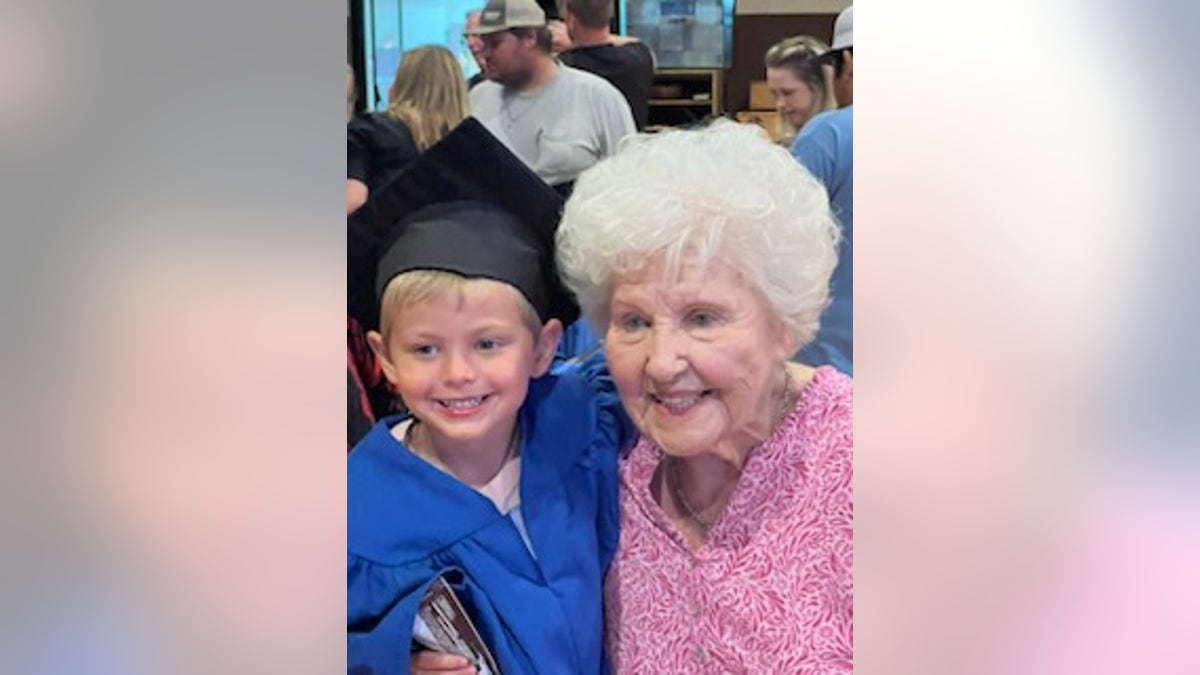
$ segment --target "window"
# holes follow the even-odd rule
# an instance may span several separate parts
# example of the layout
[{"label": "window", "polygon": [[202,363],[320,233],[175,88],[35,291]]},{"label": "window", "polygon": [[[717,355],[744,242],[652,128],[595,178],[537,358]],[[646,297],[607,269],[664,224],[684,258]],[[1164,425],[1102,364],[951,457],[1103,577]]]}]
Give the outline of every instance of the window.
[{"label": "window", "polygon": [[364,0],[365,65],[369,76],[366,89],[366,107],[370,110],[378,110],[386,107],[386,98],[402,53],[406,50],[429,44],[440,44],[454,52],[463,68],[464,76],[469,78],[479,70],[462,37],[467,12],[482,8],[486,0]]},{"label": "window", "polygon": [[620,0],[620,32],[637,37],[647,43],[656,53],[658,68],[728,68],[731,61],[734,0]]}]

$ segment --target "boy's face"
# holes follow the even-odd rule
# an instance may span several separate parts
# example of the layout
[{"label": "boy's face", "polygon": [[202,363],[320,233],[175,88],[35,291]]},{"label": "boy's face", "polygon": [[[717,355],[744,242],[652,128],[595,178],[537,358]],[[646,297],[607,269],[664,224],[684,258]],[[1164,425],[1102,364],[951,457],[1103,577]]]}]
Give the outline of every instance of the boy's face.
[{"label": "boy's face", "polygon": [[384,373],[415,417],[424,423],[433,443],[440,449],[464,451],[493,449],[508,444],[517,413],[525,399],[530,379],[546,373],[553,358],[562,324],[551,319],[535,336],[520,312],[520,294],[504,283],[479,279],[468,282],[460,293],[450,293],[405,307],[394,320],[386,346],[381,335],[373,332],[367,337],[379,356]]}]

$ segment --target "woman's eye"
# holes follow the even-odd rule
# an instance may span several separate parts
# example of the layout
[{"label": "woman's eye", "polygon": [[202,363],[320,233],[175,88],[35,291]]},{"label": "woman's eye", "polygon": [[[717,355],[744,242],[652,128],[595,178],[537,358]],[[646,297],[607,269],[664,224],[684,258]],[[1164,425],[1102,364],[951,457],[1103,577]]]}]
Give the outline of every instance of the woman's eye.
[{"label": "woman's eye", "polygon": [[619,323],[621,329],[627,332],[632,332],[643,329],[649,326],[648,321],[643,317],[635,315],[629,315],[622,318]]},{"label": "woman's eye", "polygon": [[714,326],[718,323],[718,318],[714,313],[706,311],[693,312],[689,317],[689,323],[693,326],[699,328],[706,328]]}]

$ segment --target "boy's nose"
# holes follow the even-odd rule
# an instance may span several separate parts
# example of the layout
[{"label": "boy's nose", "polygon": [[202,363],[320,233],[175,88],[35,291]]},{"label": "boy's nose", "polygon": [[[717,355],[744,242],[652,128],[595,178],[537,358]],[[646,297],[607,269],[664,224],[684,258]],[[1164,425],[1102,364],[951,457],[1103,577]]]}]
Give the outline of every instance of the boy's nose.
[{"label": "boy's nose", "polygon": [[443,379],[448,383],[459,384],[473,381],[475,378],[475,370],[469,358],[457,352],[452,351],[448,354],[443,366]]}]

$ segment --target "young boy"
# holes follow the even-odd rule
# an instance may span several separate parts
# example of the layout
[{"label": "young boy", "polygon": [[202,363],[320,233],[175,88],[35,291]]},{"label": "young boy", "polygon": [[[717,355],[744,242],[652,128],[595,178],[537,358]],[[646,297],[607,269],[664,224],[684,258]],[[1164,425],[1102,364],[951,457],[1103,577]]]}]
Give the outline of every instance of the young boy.
[{"label": "young boy", "polygon": [[[352,451],[348,461],[348,671],[375,674],[408,672],[417,606],[437,577],[448,579],[504,673],[598,673],[601,668],[601,581],[617,540],[616,457],[634,436],[597,358],[585,368],[549,373],[563,325],[577,318],[578,308],[555,274],[553,240],[562,200],[473,119],[469,119],[412,164],[350,220],[351,305],[358,304],[371,346],[410,413],[382,419]],[[378,302],[364,305],[365,283],[373,285]],[[365,273],[354,265],[373,260]]]}]

